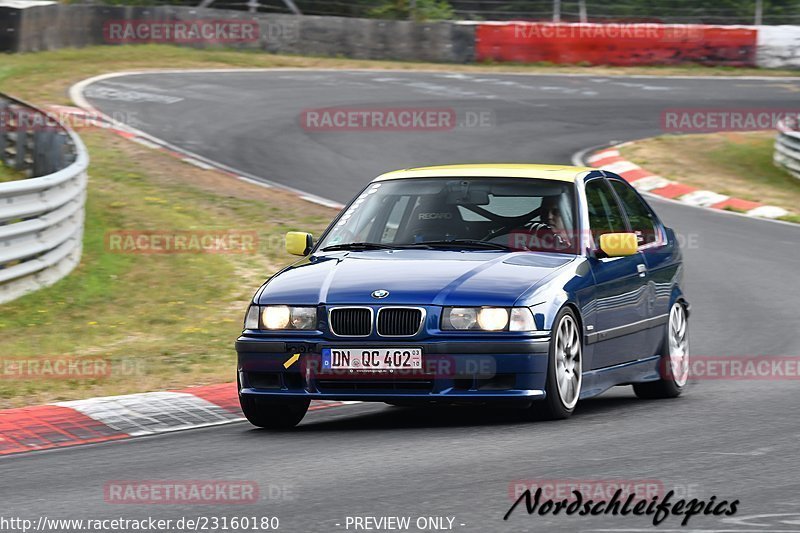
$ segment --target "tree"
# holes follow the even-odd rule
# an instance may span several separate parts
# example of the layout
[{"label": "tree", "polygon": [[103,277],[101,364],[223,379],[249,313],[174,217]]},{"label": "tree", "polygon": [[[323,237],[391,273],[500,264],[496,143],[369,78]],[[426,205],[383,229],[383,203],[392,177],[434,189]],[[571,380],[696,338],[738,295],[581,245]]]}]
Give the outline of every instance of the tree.
[{"label": "tree", "polygon": [[[416,0],[413,10],[413,18],[418,21],[451,19],[455,16],[451,5],[445,0]],[[391,19],[408,19],[412,18],[411,8],[411,0],[384,0],[381,4],[368,10],[368,16],[376,18]]]}]

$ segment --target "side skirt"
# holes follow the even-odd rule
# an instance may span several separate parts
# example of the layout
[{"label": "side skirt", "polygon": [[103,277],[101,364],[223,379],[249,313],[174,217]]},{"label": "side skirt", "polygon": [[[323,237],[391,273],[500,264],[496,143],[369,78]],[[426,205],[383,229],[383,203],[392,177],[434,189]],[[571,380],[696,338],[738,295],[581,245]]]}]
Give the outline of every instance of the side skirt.
[{"label": "side skirt", "polygon": [[634,361],[584,372],[582,389],[580,399],[594,397],[614,386],[636,382],[656,381],[660,378],[659,367],[660,354]]}]

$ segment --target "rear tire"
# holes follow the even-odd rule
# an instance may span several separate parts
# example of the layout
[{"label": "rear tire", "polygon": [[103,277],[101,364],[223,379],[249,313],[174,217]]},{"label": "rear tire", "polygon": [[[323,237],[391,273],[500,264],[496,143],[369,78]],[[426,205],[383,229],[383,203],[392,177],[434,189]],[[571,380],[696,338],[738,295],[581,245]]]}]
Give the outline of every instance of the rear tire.
[{"label": "rear tire", "polygon": [[661,378],[657,381],[633,384],[633,389],[637,397],[645,399],[652,399],[675,398],[681,395],[688,379],[689,365],[688,323],[686,309],[680,302],[675,302],[670,310],[668,321],[665,327],[665,333],[659,363],[659,371]]},{"label": "rear tire", "polygon": [[310,404],[310,399],[288,400],[239,395],[240,403],[243,412],[248,421],[255,426],[270,429],[289,429],[295,427],[304,417]]},{"label": "rear tire", "polygon": [[557,315],[552,328],[545,390],[546,398],[542,401],[534,402],[528,410],[528,418],[551,420],[565,419],[571,416],[579,399],[582,382],[582,336],[579,324],[574,312],[568,307],[564,307]]}]

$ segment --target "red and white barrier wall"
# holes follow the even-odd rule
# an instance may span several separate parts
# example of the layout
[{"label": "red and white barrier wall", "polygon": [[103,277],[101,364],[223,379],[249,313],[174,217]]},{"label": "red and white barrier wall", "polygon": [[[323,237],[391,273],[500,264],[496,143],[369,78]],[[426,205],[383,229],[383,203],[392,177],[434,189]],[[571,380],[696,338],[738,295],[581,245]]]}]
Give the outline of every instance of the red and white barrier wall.
[{"label": "red and white barrier wall", "polygon": [[475,60],[480,61],[498,61],[505,62],[634,66],[641,65],[671,65],[685,63],[748,67],[800,67],[800,26],[728,26],[655,24],[649,23],[616,23],[598,24],[514,22],[488,22],[476,24],[475,39]]},{"label": "red and white barrier wall", "polygon": [[[259,31],[247,33],[251,37],[226,42],[238,48],[285,54],[449,63],[467,63],[490,60],[506,62],[547,62],[557,64],[655,65],[694,63],[710,65],[778,67],[800,68],[800,26],[727,26],[666,24],[621,22],[598,24],[527,22],[507,22],[443,21],[412,23],[407,21],[259,13],[186,6],[149,6],[145,20],[138,11],[120,11],[112,6],[64,3],[33,7],[17,2],[12,6],[0,6],[0,52],[27,52],[93,45],[118,45],[126,40],[115,37],[107,28],[163,20],[186,23],[214,20],[234,21]],[[149,41],[184,46],[203,46],[203,42],[154,37]],[[221,42],[213,40],[204,44],[217,46]]]},{"label": "red and white barrier wall", "polygon": [[758,26],[757,49],[757,66],[771,68],[800,68],[800,26],[785,26]]}]

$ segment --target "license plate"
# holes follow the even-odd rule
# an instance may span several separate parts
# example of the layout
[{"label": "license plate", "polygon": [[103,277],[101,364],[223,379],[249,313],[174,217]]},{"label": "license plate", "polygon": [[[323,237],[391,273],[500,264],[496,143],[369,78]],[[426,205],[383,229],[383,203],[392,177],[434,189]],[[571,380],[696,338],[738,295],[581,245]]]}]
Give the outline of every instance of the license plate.
[{"label": "license plate", "polygon": [[390,370],[411,370],[422,369],[422,352],[421,348],[337,348],[325,348],[322,352],[322,370],[356,370],[367,371]]}]

